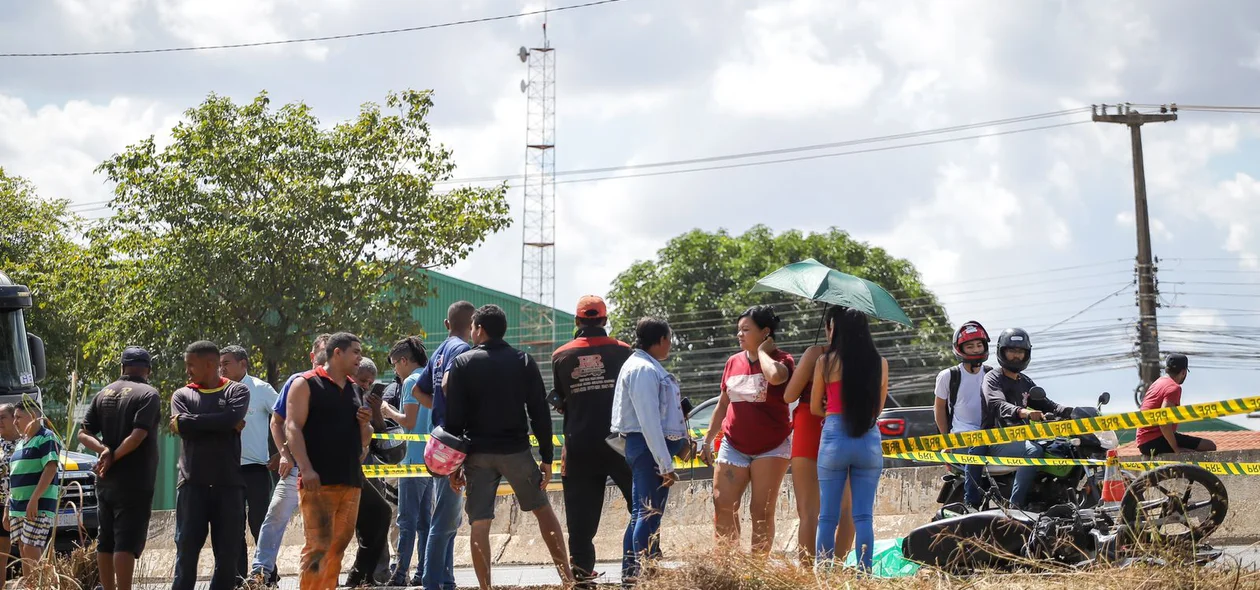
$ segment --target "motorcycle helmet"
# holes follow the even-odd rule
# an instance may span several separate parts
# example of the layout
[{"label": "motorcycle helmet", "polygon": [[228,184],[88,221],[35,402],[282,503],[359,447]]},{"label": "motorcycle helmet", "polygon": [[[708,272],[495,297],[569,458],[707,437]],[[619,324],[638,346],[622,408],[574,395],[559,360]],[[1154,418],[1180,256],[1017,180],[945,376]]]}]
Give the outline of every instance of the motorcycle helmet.
[{"label": "motorcycle helmet", "polygon": [[[1026,369],[1031,360],[1032,347],[1030,337],[1025,330],[1018,328],[1008,328],[1000,334],[997,344],[998,360],[1001,367],[1015,373],[1019,373]],[[1026,351],[1025,358],[1019,362],[1013,362],[1006,359],[1005,349],[1021,349]]]},{"label": "motorcycle helmet", "polygon": [[[407,441],[395,439],[375,439],[371,439],[370,451],[375,459],[382,464],[396,465],[402,462],[407,453]],[[405,429],[394,420],[386,419],[386,428],[383,433],[388,434],[405,434]]]},{"label": "motorcycle helmet", "polygon": [[[967,363],[974,367],[980,367],[989,357],[989,346],[990,338],[983,326],[978,321],[967,321],[956,332],[953,339],[953,349],[956,359],[963,363]],[[974,355],[964,354],[963,347],[966,343],[978,340],[984,344],[983,353]]]},{"label": "motorcycle helmet", "polygon": [[439,476],[448,476],[461,466],[467,456],[468,448],[468,440],[463,437],[459,437],[449,434],[439,426],[435,426],[430,434],[430,438],[426,446],[424,455],[425,465],[431,474]]}]

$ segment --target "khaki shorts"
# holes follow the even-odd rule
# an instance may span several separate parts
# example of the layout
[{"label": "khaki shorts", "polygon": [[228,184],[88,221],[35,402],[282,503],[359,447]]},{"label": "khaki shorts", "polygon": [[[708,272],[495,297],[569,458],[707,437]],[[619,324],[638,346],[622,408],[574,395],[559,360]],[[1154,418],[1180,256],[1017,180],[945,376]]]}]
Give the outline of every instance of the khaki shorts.
[{"label": "khaki shorts", "polygon": [[518,453],[504,454],[475,453],[468,456],[463,465],[467,484],[465,510],[470,522],[493,519],[495,499],[500,482],[506,478],[516,497],[518,505],[522,511],[531,512],[550,504],[547,495],[541,487],[543,480],[539,466],[529,449]]}]

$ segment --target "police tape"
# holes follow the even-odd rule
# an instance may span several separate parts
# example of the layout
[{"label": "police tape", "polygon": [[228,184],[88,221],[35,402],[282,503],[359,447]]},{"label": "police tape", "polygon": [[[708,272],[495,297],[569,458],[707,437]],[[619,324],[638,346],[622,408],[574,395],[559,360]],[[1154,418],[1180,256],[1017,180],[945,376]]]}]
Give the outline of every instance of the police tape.
[{"label": "police tape", "polygon": [[1035,422],[1031,424],[942,435],[929,435],[911,438],[883,440],[882,446],[885,457],[921,451],[939,451],[958,448],[990,445],[1089,434],[1103,431],[1167,425],[1240,414],[1260,410],[1260,395],[1238,399],[1162,408],[1071,420],[1048,422]]},{"label": "police tape", "polygon": [[[907,453],[886,454],[884,458],[890,458],[956,465],[989,465],[1015,467],[1031,466],[1046,467],[1077,466],[1105,466],[1106,460],[1091,459],[998,457],[926,451],[905,452]],[[1260,475],[1260,463],[1250,462],[1206,462],[1184,461],[1121,461],[1119,466],[1123,469],[1138,471],[1147,471],[1163,465],[1192,465],[1200,467],[1216,475]]]},{"label": "police tape", "polygon": [[[364,476],[372,478],[398,478],[421,477],[433,477],[425,465],[388,465],[375,464],[371,465],[362,465],[362,471]],[[708,466],[697,458],[685,461],[675,457],[673,461],[675,469],[695,469]],[[552,463],[551,472],[555,474],[561,474],[561,465],[558,461]]]},{"label": "police tape", "polygon": [[[425,435],[404,433],[399,434],[391,433],[374,433],[371,438],[381,440],[398,440],[410,442],[426,442],[430,439],[430,435],[426,434]],[[563,435],[552,435],[552,442],[553,446],[563,446],[565,438]],[[690,436],[694,438],[703,436],[707,433],[707,429],[689,429]],[[536,437],[532,435],[528,438],[532,447],[538,447],[538,441]]]}]

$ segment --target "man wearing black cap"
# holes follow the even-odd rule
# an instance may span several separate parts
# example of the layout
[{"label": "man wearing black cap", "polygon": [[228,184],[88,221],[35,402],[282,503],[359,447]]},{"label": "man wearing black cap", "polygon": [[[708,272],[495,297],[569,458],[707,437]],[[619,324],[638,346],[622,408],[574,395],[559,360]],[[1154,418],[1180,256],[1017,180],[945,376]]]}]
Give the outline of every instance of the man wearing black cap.
[{"label": "man wearing black cap", "polygon": [[631,494],[632,473],[625,459],[604,442],[610,431],[614,392],[619,372],[632,352],[629,345],[607,336],[607,308],[603,299],[593,294],[579,298],[575,320],[577,328],[575,339],[556,350],[552,358],[554,392],[551,400],[563,417],[565,441],[562,450],[561,471],[572,568],[578,588],[594,588],[596,554],[593,539],[599,526],[607,480],[611,478],[626,499],[628,509],[632,509]]},{"label": "man wearing black cap", "polygon": [[[1139,428],[1136,439],[1143,455],[1175,454],[1191,451],[1207,452],[1217,450],[1214,442],[1206,439],[1177,433],[1177,423],[1159,426]],[[1140,410],[1147,410],[1181,405],[1182,386],[1188,375],[1188,358],[1182,354],[1170,354],[1166,360],[1166,375],[1157,380],[1147,389]]]},{"label": "man wearing black cap", "polygon": [[100,455],[96,469],[99,522],[97,559],[101,585],[106,590],[129,590],[132,586],[135,562],[141,555],[147,538],[158,458],[158,451],[154,434],[160,415],[160,400],[157,390],[147,383],[151,365],[150,355],[144,348],[128,347],[122,353],[122,376],[99,392],[92,400],[77,438],[87,448]]}]

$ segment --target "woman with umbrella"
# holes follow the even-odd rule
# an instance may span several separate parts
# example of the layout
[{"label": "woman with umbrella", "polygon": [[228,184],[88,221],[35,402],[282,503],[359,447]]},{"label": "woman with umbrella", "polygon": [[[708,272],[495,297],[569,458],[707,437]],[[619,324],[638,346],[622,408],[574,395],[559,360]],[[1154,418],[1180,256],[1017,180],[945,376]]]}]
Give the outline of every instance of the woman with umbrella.
[{"label": "woman with umbrella", "polygon": [[738,339],[741,350],[727,360],[720,386],[721,396],[710,423],[721,424],[721,428],[709,428],[703,452],[706,463],[713,462],[712,444],[720,429],[723,438],[716,460],[714,480],[715,531],[719,541],[737,542],[739,537],[738,515],[743,492],[751,485],[752,548],[754,553],[768,554],[774,537],[774,519],[780,487],[787,470],[791,453],[791,424],[784,394],[794,366],[793,356],[775,347],[774,335],[780,321],[770,306],[755,306],[744,312],[738,319]]},{"label": "woman with umbrella", "polygon": [[883,464],[881,436],[874,422],[885,404],[888,388],[888,362],[879,355],[870,333],[866,314],[849,308],[835,307],[828,310],[825,319],[828,347],[815,366],[812,382],[811,412],[825,418],[818,459],[818,476],[821,496],[816,543],[816,560],[821,566],[836,559],[834,536],[840,515],[842,498],[846,483],[850,483],[852,495],[852,515],[855,527],[859,566],[864,572],[871,569],[874,543],[873,522],[874,503]]}]

